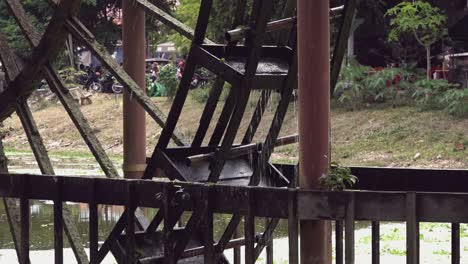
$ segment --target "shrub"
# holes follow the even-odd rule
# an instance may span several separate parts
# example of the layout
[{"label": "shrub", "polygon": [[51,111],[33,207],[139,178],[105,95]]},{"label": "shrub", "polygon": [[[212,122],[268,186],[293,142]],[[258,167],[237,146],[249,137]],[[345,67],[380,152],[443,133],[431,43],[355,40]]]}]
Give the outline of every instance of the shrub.
[{"label": "shrub", "polygon": [[438,109],[447,111],[449,114],[460,117],[464,117],[468,116],[468,89],[458,89],[456,85],[448,83],[446,80],[421,80],[415,83],[416,90],[413,94],[413,97],[420,108],[424,110]]},{"label": "shrub", "polygon": [[459,117],[468,117],[468,89],[450,89],[445,92],[440,98],[439,102],[445,106],[445,110],[450,114]]},{"label": "shrub", "polygon": [[444,80],[428,80],[424,79],[418,81],[414,83],[415,90],[412,96],[416,102],[418,106],[425,110],[428,109],[443,109],[443,105],[441,103],[441,98],[445,92],[449,90],[454,88],[455,86],[451,84]]},{"label": "shrub", "polygon": [[163,96],[166,96],[172,99],[175,95],[177,91],[178,87],[177,70],[175,66],[171,64],[166,65],[160,69],[159,74],[159,81],[165,88],[165,92],[167,93]]},{"label": "shrub", "polygon": [[371,69],[361,65],[355,62],[351,62],[350,64],[343,67],[340,75],[340,79],[337,84],[335,88],[335,95],[338,99],[338,101],[353,110],[359,109],[362,105],[365,99],[366,95],[366,88],[363,81],[366,77],[366,73]]},{"label": "shrub", "polygon": [[407,87],[406,82],[408,74],[405,70],[398,68],[388,68],[373,72],[367,75],[364,81],[368,96],[375,102],[386,102],[390,101],[394,104],[404,93],[400,92]]},{"label": "shrub", "polygon": [[85,72],[74,69],[76,68],[70,67],[66,67],[58,71],[58,73],[61,78],[65,83],[68,87],[72,88],[75,87],[81,87],[81,85],[77,81],[81,75],[86,74]]},{"label": "shrub", "polygon": [[201,104],[206,102],[208,99],[212,88],[208,85],[204,85],[206,86],[199,87],[196,89],[192,90],[190,94],[195,101]]}]

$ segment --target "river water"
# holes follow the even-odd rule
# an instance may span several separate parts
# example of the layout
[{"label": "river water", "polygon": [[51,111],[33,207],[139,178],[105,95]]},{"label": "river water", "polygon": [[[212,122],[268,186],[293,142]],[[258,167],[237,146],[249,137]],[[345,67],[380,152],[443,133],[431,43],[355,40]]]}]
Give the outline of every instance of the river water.
[{"label": "river water", "polygon": [[[31,263],[53,263],[53,204],[46,201],[32,201],[31,212]],[[450,225],[442,223],[436,224],[430,223],[421,223],[421,263],[450,263]],[[393,264],[406,262],[406,254],[405,249],[406,245],[405,236],[406,228],[404,223],[381,223],[381,263]],[[104,176],[96,162],[89,157],[68,156],[52,156],[57,175]],[[7,220],[2,203],[0,207],[0,263],[17,263],[16,255]],[[356,239],[356,263],[362,264],[371,263],[371,234],[369,222],[357,222]],[[99,209],[99,234],[100,244],[105,239],[123,212],[123,207],[101,205]],[[80,233],[85,247],[88,247],[88,234],[89,212],[87,204],[65,204],[69,209]],[[9,169],[13,173],[39,173],[33,156],[26,153],[7,153],[10,163]],[[288,263],[287,223],[281,222],[275,233],[274,250],[274,258],[276,264]],[[461,225],[461,247],[462,263],[468,263],[468,226]],[[227,215],[216,215],[215,220],[215,238],[219,238],[231,218]],[[65,263],[76,263],[65,237],[64,241],[67,248],[64,251]],[[155,215],[158,209],[142,208],[145,215],[150,218]],[[258,233],[264,230],[264,219],[256,219],[256,229]],[[116,263],[110,253],[103,263]],[[116,167],[121,167],[121,160],[115,159]],[[225,255],[230,259],[233,251],[228,250]],[[264,263],[265,256],[261,256],[258,263]],[[187,219],[189,215],[185,215],[183,219]]]}]

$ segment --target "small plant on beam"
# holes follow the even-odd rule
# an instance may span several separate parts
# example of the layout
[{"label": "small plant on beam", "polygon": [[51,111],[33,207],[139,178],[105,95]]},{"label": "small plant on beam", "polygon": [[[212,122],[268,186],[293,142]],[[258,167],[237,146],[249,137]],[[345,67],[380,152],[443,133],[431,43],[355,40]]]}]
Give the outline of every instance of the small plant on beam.
[{"label": "small plant on beam", "polygon": [[351,174],[351,168],[342,166],[335,162],[332,162],[329,171],[328,175],[323,175],[325,176],[320,177],[319,181],[321,186],[330,191],[341,191],[348,188],[351,188],[357,183],[358,179],[357,177]]}]

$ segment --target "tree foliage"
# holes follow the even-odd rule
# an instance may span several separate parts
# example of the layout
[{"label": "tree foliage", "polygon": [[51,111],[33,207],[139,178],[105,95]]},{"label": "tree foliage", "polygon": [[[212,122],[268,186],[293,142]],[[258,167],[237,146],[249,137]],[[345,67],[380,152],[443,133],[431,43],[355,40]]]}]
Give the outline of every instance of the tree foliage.
[{"label": "tree foliage", "polygon": [[418,43],[426,49],[428,78],[430,73],[430,49],[433,44],[448,34],[446,26],[447,18],[439,8],[432,6],[430,3],[420,0],[412,2],[403,2],[388,10],[386,16],[391,17],[390,24],[391,28],[388,37],[391,42],[398,42],[400,38],[404,38],[411,35]]},{"label": "tree foliage", "polygon": [[[112,51],[117,43],[121,38],[121,28],[119,24],[114,23],[115,15],[120,12],[122,0],[82,0],[82,6],[80,12],[80,19],[89,30],[95,35],[99,42]],[[4,1],[0,1],[0,31],[5,34],[10,42],[11,46],[24,56],[28,56],[29,46],[22,35],[21,31],[13,17],[9,13]],[[43,32],[53,14],[53,9],[48,5],[47,1],[29,0],[22,0],[21,2],[29,16],[28,17],[40,32]],[[170,12],[176,3],[176,0],[151,0],[150,2],[167,11]],[[147,15],[147,31],[159,30],[160,24],[153,20],[151,16]]]}]

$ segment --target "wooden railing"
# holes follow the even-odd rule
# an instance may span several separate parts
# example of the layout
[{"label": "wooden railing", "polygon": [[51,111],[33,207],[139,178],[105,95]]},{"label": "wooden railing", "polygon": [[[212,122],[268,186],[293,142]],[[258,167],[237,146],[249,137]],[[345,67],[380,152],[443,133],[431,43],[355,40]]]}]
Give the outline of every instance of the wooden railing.
[{"label": "wooden railing", "polygon": [[[263,217],[281,219],[289,219],[291,238],[291,256],[297,260],[297,219],[295,211],[291,210],[296,200],[297,189],[290,189],[209,185],[190,183],[157,182],[148,180],[136,180],[51,176],[0,174],[0,196],[8,198],[18,198],[20,202],[20,263],[29,263],[29,256],[30,200],[48,200],[54,202],[54,241],[55,263],[63,263],[63,243],[62,202],[88,203],[90,210],[89,227],[89,238],[91,263],[99,263],[102,258],[110,249],[106,246],[98,247],[98,213],[97,206],[101,204],[125,206],[126,216],[125,230],[126,238],[126,263],[161,263],[163,258],[165,262],[179,253],[181,258],[185,258],[198,255],[204,255],[205,263],[215,263],[223,252],[218,251],[218,246],[213,237],[213,214],[221,214],[242,215],[244,219],[244,238],[239,238],[228,241],[227,245],[219,248],[237,248],[244,244],[246,249],[245,263],[254,263],[265,246],[270,246],[271,234],[258,234],[255,230],[255,217]],[[203,221],[202,229],[204,245],[199,247],[187,249],[183,247],[182,252],[178,252],[177,241],[172,241],[176,246],[165,245],[168,240],[164,239],[164,257],[158,256],[152,258],[138,259],[135,247],[135,225],[136,221],[133,213],[137,207],[158,208],[165,211],[166,215],[172,215],[167,211],[175,206],[182,211],[201,212],[198,221]],[[174,224],[168,223],[174,219],[164,217],[163,222],[165,227],[163,233],[172,233],[173,229],[165,228]],[[272,254],[267,254],[269,263],[273,263]]]},{"label": "wooden railing", "polygon": [[[199,221],[202,221],[203,244],[194,248],[165,246],[164,256],[154,258],[138,259],[135,249],[135,219],[134,214],[127,214],[125,228],[127,253],[125,263],[158,263],[180,253],[181,259],[204,254],[205,263],[217,263],[220,253],[219,248],[238,248],[241,244],[245,246],[245,263],[255,263],[263,249],[267,247],[267,263],[273,263],[273,252],[271,236],[267,234],[259,234],[255,229],[255,218],[286,219],[288,224],[289,250],[289,263],[298,263],[298,224],[300,220],[328,220],[336,222],[336,263],[355,263],[355,221],[372,221],[372,263],[380,263],[380,222],[387,221],[406,222],[407,263],[419,263],[419,222],[437,222],[452,223],[452,263],[460,263],[460,223],[468,223],[468,210],[465,210],[468,199],[468,186],[462,183],[467,180],[468,170],[419,170],[395,169],[353,168],[354,172],[360,172],[360,185],[374,190],[350,190],[339,192],[277,188],[245,187],[172,182],[160,182],[148,180],[136,180],[51,176],[21,175],[5,174],[0,176],[0,197],[19,198],[21,235],[19,251],[21,263],[29,263],[29,200],[49,200],[54,202],[54,235],[55,263],[63,263],[63,242],[62,203],[66,201],[89,204],[90,212],[89,231],[91,263],[99,263],[98,256],[104,254],[105,247],[98,248],[98,215],[97,206],[101,204],[125,206],[127,212],[134,212],[137,207],[159,208],[166,211],[175,205],[183,211],[201,212]],[[213,214],[243,215],[244,221],[244,237],[233,239],[221,247],[213,238]],[[421,183],[419,188],[413,180],[423,176],[429,182],[438,177],[441,181],[438,186]],[[169,219],[163,218],[161,222],[170,227]],[[380,176],[388,181],[384,184],[378,184]],[[386,185],[389,189],[399,188],[404,191],[384,190]],[[285,172],[293,167],[282,167]],[[164,229],[168,233],[174,230]]]}]

